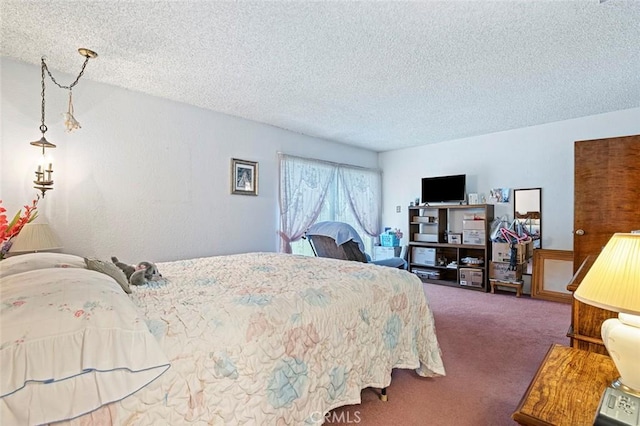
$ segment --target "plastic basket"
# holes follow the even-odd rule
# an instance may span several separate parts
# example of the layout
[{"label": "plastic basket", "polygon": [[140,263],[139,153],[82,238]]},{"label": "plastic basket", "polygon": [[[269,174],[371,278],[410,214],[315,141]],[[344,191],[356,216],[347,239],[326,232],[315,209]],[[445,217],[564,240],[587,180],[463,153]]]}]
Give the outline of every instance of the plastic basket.
[{"label": "plastic basket", "polygon": [[396,247],[400,245],[400,241],[398,237],[394,234],[381,234],[380,236],[380,240],[381,246],[386,247]]}]

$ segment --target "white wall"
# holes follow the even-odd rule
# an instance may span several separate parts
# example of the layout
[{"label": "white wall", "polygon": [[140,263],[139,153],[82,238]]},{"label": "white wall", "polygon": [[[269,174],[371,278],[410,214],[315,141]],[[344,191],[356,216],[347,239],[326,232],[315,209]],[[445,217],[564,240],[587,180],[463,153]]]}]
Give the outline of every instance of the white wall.
[{"label": "white wall", "polygon": [[[381,153],[379,159],[383,173],[383,226],[397,227],[407,232],[408,224],[407,207],[412,200],[421,196],[421,177],[444,175],[467,174],[467,193],[484,193],[488,197],[491,188],[508,187],[512,189],[542,187],[543,249],[573,250],[573,213],[574,141],[640,134],[640,108],[626,110],[475,137],[419,147]],[[497,204],[495,210],[496,216],[506,214],[513,219],[513,203]],[[396,206],[401,206],[401,212],[396,214]]]},{"label": "white wall", "polygon": [[[75,112],[83,128],[70,134],[63,131],[61,113],[67,110],[67,93],[47,81],[47,139],[59,145],[54,151],[55,187],[40,203],[41,221],[48,221],[61,238],[66,252],[100,257],[116,255],[129,262],[147,259],[156,261],[228,253],[277,250],[278,202],[277,151],[367,167],[383,168],[383,225],[407,231],[407,211],[408,202],[419,196],[422,176],[467,173],[468,191],[488,194],[492,187],[528,188],[543,187],[543,248],[572,249],[573,198],[573,141],[640,133],[640,108],[379,154],[289,132],[285,130],[90,81],[90,66],[99,66],[99,62],[89,65],[87,72],[74,91]],[[0,197],[10,216],[36,194],[31,183],[39,151],[27,143],[40,138],[40,68],[1,57],[0,150]],[[230,158],[259,161],[259,197],[230,195]],[[512,204],[496,206],[496,214],[512,213]],[[75,77],[54,72],[61,83],[67,84]],[[401,213],[395,213],[395,206],[401,206]]]},{"label": "white wall", "polygon": [[[67,110],[67,92],[56,87],[48,79],[46,93],[47,139],[59,146],[54,151],[54,187],[39,204],[40,220],[49,222],[62,240],[65,252],[86,256],[108,257],[112,255],[131,263],[143,260],[159,261],[211,255],[255,251],[277,251],[278,203],[278,151],[303,156],[368,167],[377,167],[377,153],[297,134],[273,127],[90,81],[91,67],[99,67],[99,61],[88,65],[86,74],[74,90],[75,114],[83,128],[71,134],[64,132],[61,113]],[[27,142],[40,139],[40,68],[6,58],[1,58],[0,196],[9,216],[31,200],[36,192],[32,187],[33,171],[36,167],[39,151]],[[259,197],[230,195],[230,158],[259,161]],[[76,77],[51,71],[61,84],[68,84]]]}]

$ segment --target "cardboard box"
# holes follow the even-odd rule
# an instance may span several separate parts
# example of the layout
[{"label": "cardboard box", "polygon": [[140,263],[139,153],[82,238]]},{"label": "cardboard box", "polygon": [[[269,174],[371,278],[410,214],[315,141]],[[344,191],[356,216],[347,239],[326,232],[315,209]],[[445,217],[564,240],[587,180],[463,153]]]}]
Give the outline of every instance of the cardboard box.
[{"label": "cardboard box", "polygon": [[[492,260],[498,262],[510,262],[511,258],[511,244],[507,243],[502,243],[492,242]],[[528,247],[532,245],[531,241],[527,243],[521,243],[515,244],[516,252],[516,256],[515,263],[523,263],[531,256],[532,250]]]},{"label": "cardboard box", "polygon": [[483,287],[483,272],[481,269],[467,268],[459,268],[459,282],[461,286],[479,287]]},{"label": "cardboard box", "polygon": [[436,266],[436,248],[416,247],[412,247],[411,263],[420,264],[428,266]]},{"label": "cardboard box", "polygon": [[463,239],[462,244],[478,245],[484,245],[486,240],[485,230],[467,229],[463,229]]},{"label": "cardboard box", "polygon": [[463,220],[463,229],[468,229],[485,230],[485,221],[483,220]]},{"label": "cardboard box", "polygon": [[510,270],[510,263],[506,262],[499,262],[491,261],[489,271],[489,278],[504,281],[514,282],[522,280],[522,277],[524,268],[524,264],[520,263],[515,266],[515,270]]},{"label": "cardboard box", "polygon": [[526,259],[529,259],[533,257],[533,249],[534,245],[533,241],[530,241],[526,243]]}]

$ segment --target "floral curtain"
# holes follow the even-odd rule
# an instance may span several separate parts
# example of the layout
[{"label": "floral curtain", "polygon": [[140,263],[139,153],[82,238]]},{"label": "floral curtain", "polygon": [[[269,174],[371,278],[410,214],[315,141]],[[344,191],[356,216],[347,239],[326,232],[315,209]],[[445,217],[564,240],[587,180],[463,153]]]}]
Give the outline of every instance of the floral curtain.
[{"label": "floral curtain", "polygon": [[314,223],[320,213],[330,183],[335,179],[336,171],[336,166],[311,160],[279,154],[280,160],[280,217],[281,229],[279,233],[281,237],[280,252],[291,253],[291,242],[300,239],[308,227]]},{"label": "floral curtain", "polygon": [[373,170],[344,166],[340,166],[338,172],[342,188],[346,194],[349,206],[354,213],[356,219],[361,228],[370,236],[375,237],[379,235],[381,227],[380,221],[381,201],[381,176],[380,172]]},{"label": "floral curtain", "polygon": [[[327,203],[335,203],[330,210],[334,210],[334,220],[352,222],[345,217],[354,217],[359,228],[372,237],[379,235],[380,231],[381,193],[381,176],[380,171],[280,154],[280,219],[281,252],[291,253],[291,243],[300,239],[308,227],[315,223]],[[338,187],[333,192],[336,199],[327,200],[327,194],[331,186]]]}]

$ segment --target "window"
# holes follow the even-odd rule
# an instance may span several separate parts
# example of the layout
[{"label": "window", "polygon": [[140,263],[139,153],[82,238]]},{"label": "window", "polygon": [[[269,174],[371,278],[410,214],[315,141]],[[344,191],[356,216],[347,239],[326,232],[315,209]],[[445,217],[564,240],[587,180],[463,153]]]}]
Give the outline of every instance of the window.
[{"label": "window", "polygon": [[365,251],[371,255],[373,246],[380,232],[381,176],[380,171],[308,159],[280,154],[280,198],[281,224],[280,234],[282,238],[281,251],[309,255],[314,255],[309,242],[301,238],[309,226],[320,221],[339,221],[348,223],[354,227],[365,243]]},{"label": "window", "polygon": [[[358,223],[353,212],[348,206],[348,202],[344,192],[338,184],[338,180],[334,179],[329,188],[317,219],[313,223],[324,221],[335,221],[344,222],[352,225],[361,237],[365,245],[365,252],[371,255],[374,243],[378,237],[373,237],[367,234]],[[305,239],[301,239],[291,243],[292,253],[314,256],[310,243]]]}]

